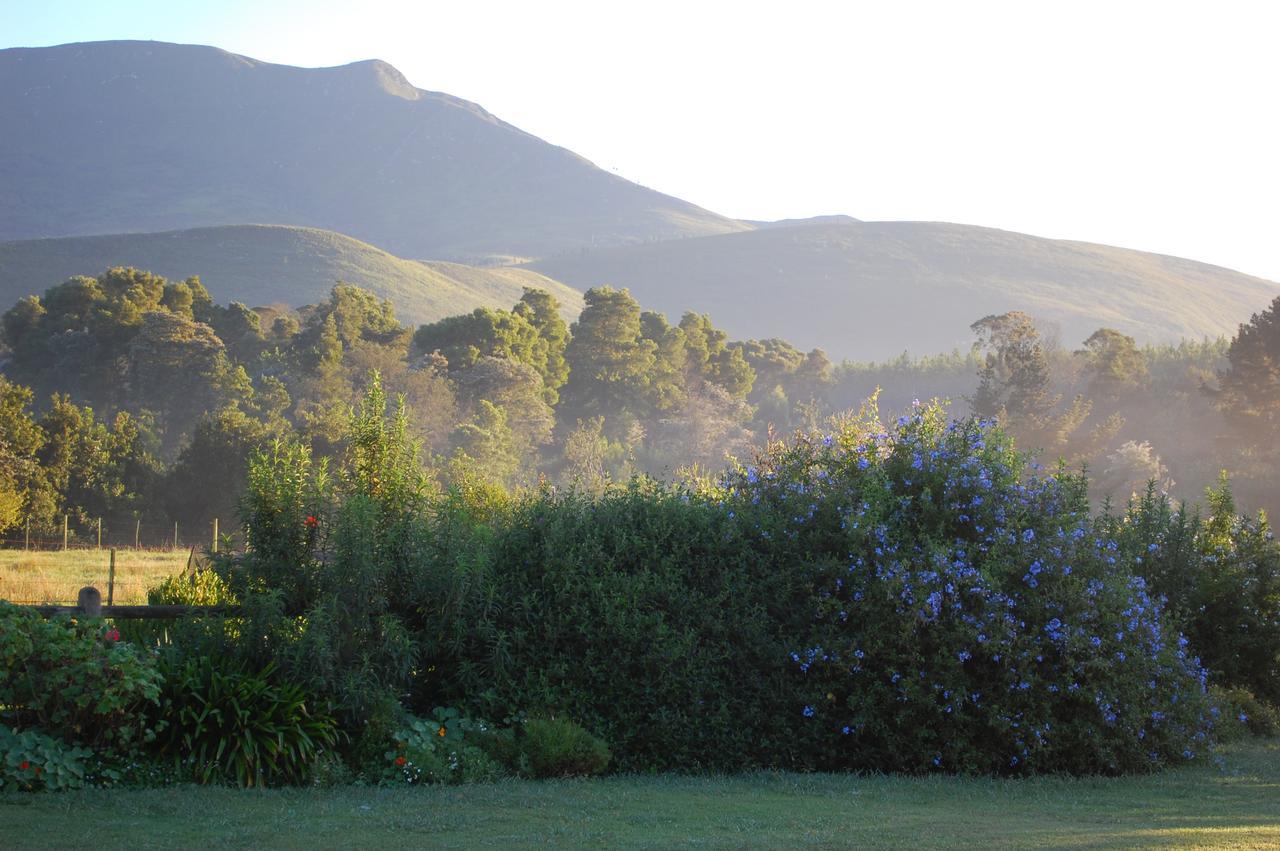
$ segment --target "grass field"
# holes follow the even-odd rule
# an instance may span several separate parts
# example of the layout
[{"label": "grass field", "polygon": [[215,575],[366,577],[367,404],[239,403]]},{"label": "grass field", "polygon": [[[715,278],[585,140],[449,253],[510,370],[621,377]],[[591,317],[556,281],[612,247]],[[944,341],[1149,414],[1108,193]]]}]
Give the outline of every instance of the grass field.
[{"label": "grass field", "polygon": [[[73,549],[65,551],[42,551],[0,550],[0,599],[23,604],[54,603],[75,603],[80,588],[89,584],[98,587],[106,602],[109,567],[109,550]],[[145,604],[147,590],[185,567],[189,553],[185,550],[172,551],[130,550],[117,550],[114,600],[116,604]]]},{"label": "grass field", "polygon": [[1252,742],[1226,750],[1224,765],[1201,765],[1152,776],[1125,778],[1041,778],[1026,780],[838,776],[765,773],[731,777],[614,777],[589,781],[507,782],[489,785],[387,789],[356,787],[304,790],[239,791],[225,788],[178,787],[155,790],[93,791],[56,795],[0,796],[1,845],[10,848],[83,847],[106,848],[201,847],[289,848],[492,847],[840,847],[936,848],[941,847],[1061,848],[1068,847],[1280,847],[1280,741]]}]

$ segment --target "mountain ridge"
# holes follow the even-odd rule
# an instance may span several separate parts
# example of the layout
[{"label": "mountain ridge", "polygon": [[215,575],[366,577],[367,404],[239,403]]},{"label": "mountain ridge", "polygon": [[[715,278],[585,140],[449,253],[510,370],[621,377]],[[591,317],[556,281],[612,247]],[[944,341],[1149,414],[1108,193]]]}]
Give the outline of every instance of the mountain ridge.
[{"label": "mountain ridge", "polygon": [[400,321],[412,324],[429,322],[482,307],[509,308],[528,286],[548,290],[561,302],[565,317],[571,320],[582,308],[582,294],[535,272],[512,267],[478,268],[441,261],[406,260],[344,235],[316,229],[274,225],[239,225],[147,233],[54,238],[0,242],[0,313],[24,295],[38,294],[74,275],[94,276],[114,266],[135,266],[175,280],[198,274],[217,302],[240,301],[252,306],[279,303],[295,307],[323,300],[338,282],[358,285],[392,301]]},{"label": "mountain ridge", "polygon": [[1280,292],[1280,284],[1193,260],[1077,241],[1055,240],[991,228],[936,222],[849,222],[797,225],[639,246],[613,248],[532,262],[525,266],[580,289],[603,284],[628,287],[644,306],[678,316],[684,309],[708,313],[735,338],[778,336],[804,348],[821,347],[836,359],[870,360],[896,356],[906,350],[919,355],[966,347],[973,341],[968,325],[986,315],[1021,309],[1060,327],[1064,344],[1074,347],[1100,326],[1113,327],[1147,344],[1229,334]]},{"label": "mountain ridge", "polygon": [[209,46],[119,40],[0,50],[0,114],[6,115],[11,131],[0,138],[0,240],[191,228],[257,222],[311,227],[345,233],[403,256],[462,261],[542,256],[594,245],[615,244],[748,229],[748,225],[611,175],[570,150],[547,143],[461,98],[414,87],[391,65],[377,59],[315,69],[268,63]]}]

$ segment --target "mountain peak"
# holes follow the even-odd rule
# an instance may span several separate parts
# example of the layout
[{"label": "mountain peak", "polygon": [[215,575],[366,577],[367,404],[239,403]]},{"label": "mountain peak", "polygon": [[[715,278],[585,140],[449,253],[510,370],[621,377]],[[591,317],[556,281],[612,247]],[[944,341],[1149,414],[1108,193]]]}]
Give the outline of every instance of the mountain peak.
[{"label": "mountain peak", "polygon": [[211,47],[139,40],[0,50],[0,110],[9,132],[0,136],[0,240],[259,223],[313,227],[345,233],[408,257],[490,262],[494,258],[551,256],[588,248],[745,230],[750,226],[618,178],[576,155],[500,121],[475,103],[417,88],[389,63],[374,59],[328,68],[302,68],[265,62]]}]

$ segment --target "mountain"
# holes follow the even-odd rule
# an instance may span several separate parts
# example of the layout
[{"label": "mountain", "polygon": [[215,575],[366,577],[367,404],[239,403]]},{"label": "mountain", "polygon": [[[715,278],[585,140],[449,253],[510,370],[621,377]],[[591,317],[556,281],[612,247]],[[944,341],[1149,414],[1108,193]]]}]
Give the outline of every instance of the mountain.
[{"label": "mountain", "polygon": [[136,266],[175,280],[198,274],[217,302],[240,301],[250,305],[281,303],[294,306],[321,301],[337,281],[358,285],[391,300],[401,321],[415,324],[470,311],[479,306],[510,308],[520,297],[525,286],[548,290],[562,303],[567,318],[575,317],[583,305],[580,293],[532,271],[518,268],[476,268],[453,263],[406,260],[344,235],[320,230],[278,226],[231,226],[155,233],[0,242],[0,312],[24,295],[37,294],[75,274],[96,275],[113,266]]},{"label": "mountain", "polygon": [[119,40],[0,51],[0,241],[20,239],[256,223],[298,225],[342,232],[407,257],[482,260],[546,256],[593,246],[621,244],[747,230],[749,226],[613,176],[575,154],[523,132],[465,100],[413,87],[394,67],[377,60],[315,70],[271,64],[210,47]]},{"label": "mountain", "polygon": [[1020,309],[1059,327],[1062,344],[1075,348],[1100,326],[1109,326],[1150,344],[1229,334],[1280,293],[1280,284],[1189,260],[1093,244],[1048,239],[975,226],[913,222],[850,222],[782,227],[646,245],[599,250],[534,262],[528,267],[580,289],[605,284],[629,288],[642,304],[677,318],[684,309],[707,313],[734,338],[781,337],[800,347],[822,347],[835,359],[883,359],[907,351],[923,355],[971,345],[970,324],[985,315]]}]

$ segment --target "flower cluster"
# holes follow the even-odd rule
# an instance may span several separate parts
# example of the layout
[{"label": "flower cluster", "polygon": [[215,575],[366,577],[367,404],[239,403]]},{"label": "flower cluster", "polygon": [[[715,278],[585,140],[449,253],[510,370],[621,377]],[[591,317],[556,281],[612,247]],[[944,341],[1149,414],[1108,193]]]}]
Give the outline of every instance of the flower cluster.
[{"label": "flower cluster", "polygon": [[886,430],[871,417],[824,438],[802,439],[774,451],[726,484],[735,510],[750,517],[777,563],[806,563],[817,597],[811,631],[789,654],[801,685],[795,710],[819,730],[814,735],[827,766],[895,770],[1118,772],[1191,758],[1207,744],[1210,725],[1204,673],[1114,539],[1099,531],[1088,510],[1082,478],[1064,474],[1037,476],[994,424],[978,421],[948,422],[940,406],[919,406]]}]

